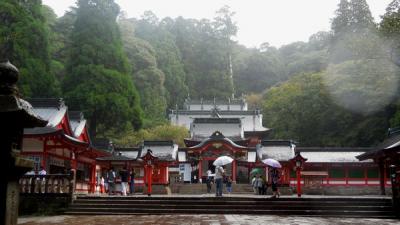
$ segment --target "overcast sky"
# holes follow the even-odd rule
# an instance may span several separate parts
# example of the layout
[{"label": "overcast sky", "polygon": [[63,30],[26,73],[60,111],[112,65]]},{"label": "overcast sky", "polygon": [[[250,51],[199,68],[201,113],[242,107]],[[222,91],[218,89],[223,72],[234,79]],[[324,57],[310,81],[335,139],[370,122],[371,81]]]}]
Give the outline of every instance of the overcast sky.
[{"label": "overcast sky", "polygon": [[[237,0],[133,0],[115,0],[126,13],[130,17],[140,18],[144,11],[149,10],[153,11],[160,19],[168,16],[174,18],[181,16],[185,18],[194,18],[198,19],[205,18],[211,19],[215,16],[215,12],[223,6],[226,5],[230,6],[232,11],[236,12],[234,19],[237,23],[239,29],[236,39],[240,44],[244,44],[248,47],[258,47],[262,42],[267,42],[276,47],[298,41],[307,41],[309,36],[319,31],[328,31],[330,28],[330,21],[333,16],[340,0]],[[58,16],[62,16],[69,7],[75,5],[76,0],[43,0],[43,3],[53,8]],[[376,23],[380,21],[380,16],[383,15],[387,6],[392,0],[367,0]]]}]

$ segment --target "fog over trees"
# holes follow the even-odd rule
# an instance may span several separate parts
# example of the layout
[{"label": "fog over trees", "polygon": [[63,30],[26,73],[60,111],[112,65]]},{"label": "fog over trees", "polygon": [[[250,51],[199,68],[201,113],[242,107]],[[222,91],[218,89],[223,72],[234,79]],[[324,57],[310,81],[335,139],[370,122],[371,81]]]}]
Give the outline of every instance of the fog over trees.
[{"label": "fog over trees", "polygon": [[370,146],[382,141],[389,127],[400,126],[399,78],[400,74],[400,0],[394,0],[389,4],[379,24],[375,24],[366,0],[339,0],[329,32],[321,31],[311,35],[308,42],[296,42],[277,48],[268,44],[268,40],[257,48],[248,48],[233,41],[239,28],[235,22],[235,13],[226,5],[215,13],[214,19],[168,18],[159,18],[152,11],[147,11],[139,18],[127,18],[113,0],[79,0],[76,8],[72,8],[58,19],[51,8],[42,4],[40,0],[28,1],[6,0],[0,2],[0,33],[3,38],[0,43],[1,58],[7,58],[21,70],[20,89],[25,97],[64,97],[70,109],[81,110],[89,120],[94,137],[110,136],[123,143],[142,137],[149,137],[169,139],[175,134],[181,138],[186,131],[168,127],[167,110],[182,105],[185,98],[224,99],[246,95],[251,106],[262,109],[265,127],[273,128],[269,138],[280,139],[293,139],[303,146]]}]

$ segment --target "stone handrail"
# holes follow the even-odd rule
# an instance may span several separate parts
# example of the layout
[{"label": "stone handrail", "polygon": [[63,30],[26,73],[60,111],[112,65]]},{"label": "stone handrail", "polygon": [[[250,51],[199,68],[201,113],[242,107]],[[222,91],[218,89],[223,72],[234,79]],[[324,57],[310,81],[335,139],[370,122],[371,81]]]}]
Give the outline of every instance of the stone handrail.
[{"label": "stone handrail", "polygon": [[69,174],[49,174],[45,175],[24,175],[20,178],[19,182],[20,186],[20,193],[25,194],[55,194],[53,193],[60,194],[72,194],[73,190],[73,175]]}]

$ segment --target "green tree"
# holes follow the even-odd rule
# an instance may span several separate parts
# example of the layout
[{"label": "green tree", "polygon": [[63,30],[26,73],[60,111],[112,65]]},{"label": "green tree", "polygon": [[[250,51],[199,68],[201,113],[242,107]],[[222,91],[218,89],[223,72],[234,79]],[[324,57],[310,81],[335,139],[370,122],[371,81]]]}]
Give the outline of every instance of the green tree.
[{"label": "green tree", "polygon": [[184,139],[189,137],[189,132],[186,128],[181,126],[165,125],[160,125],[155,127],[146,129],[142,129],[138,131],[130,131],[118,137],[113,140],[114,143],[120,146],[136,146],[143,142],[143,140],[171,140],[178,144],[181,148],[185,146]]},{"label": "green tree", "polygon": [[380,24],[380,31],[384,36],[389,47],[389,57],[392,62],[398,66],[400,66],[400,0],[393,0],[388,6]]},{"label": "green tree", "polygon": [[335,12],[335,16],[332,20],[331,26],[331,30],[332,30],[334,35],[337,36],[344,32],[347,32],[348,28],[350,24],[351,18],[350,4],[349,4],[348,0],[340,0],[340,3],[338,4],[338,8]]},{"label": "green tree", "polygon": [[157,68],[157,63],[155,50],[149,43],[134,36],[134,22],[131,20],[120,20],[119,23],[121,29],[124,48],[130,63],[134,68],[131,75],[140,96],[141,102],[141,106],[144,112],[144,127],[148,127],[165,121],[165,117],[167,108],[166,91],[164,86],[165,76],[163,72]]},{"label": "green tree", "polygon": [[149,42],[154,49],[156,54],[157,66],[163,73],[165,76],[165,82],[164,84],[166,91],[165,95],[168,103],[168,107],[175,107],[176,104],[182,104],[188,93],[188,88],[186,84],[186,75],[182,61],[180,52],[171,33],[166,28],[165,20],[160,22],[156,15],[150,11],[146,11],[142,17],[142,19],[137,21],[135,29],[135,35],[140,38]]},{"label": "green tree", "polygon": [[67,65],[67,75],[64,80],[63,86],[69,105],[73,108],[84,111],[89,118],[91,130],[94,136],[103,135],[108,132],[120,132],[132,127],[136,129],[140,128],[142,124],[142,113],[138,94],[129,75],[131,70],[124,52],[116,18],[119,13],[119,6],[112,0],[79,0],[74,27],[71,37],[71,48],[69,54]]},{"label": "green tree", "polygon": [[2,21],[0,25],[0,59],[8,59],[20,69],[20,77],[19,86],[22,94],[28,97],[52,97],[60,95],[59,84],[51,72],[51,64],[49,52],[49,29],[46,20],[45,11],[40,0],[25,1],[9,0],[0,1],[0,21]]}]

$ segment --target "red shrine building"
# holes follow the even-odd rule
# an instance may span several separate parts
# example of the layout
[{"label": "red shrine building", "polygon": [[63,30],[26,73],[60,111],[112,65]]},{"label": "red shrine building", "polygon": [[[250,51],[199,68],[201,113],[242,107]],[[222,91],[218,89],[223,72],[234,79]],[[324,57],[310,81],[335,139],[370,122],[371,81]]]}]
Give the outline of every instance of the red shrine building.
[{"label": "red shrine building", "polygon": [[[281,175],[281,183],[290,186],[296,186],[296,179],[295,166],[293,160],[298,152],[307,159],[306,163],[302,166],[301,183],[312,186],[329,187],[350,187],[354,188],[379,186],[379,171],[377,166],[372,160],[360,161],[355,157],[371,150],[374,148],[351,148],[297,147],[293,141],[285,140],[268,140],[269,129],[263,126],[263,118],[260,110],[249,110],[246,102],[242,99],[222,101],[206,101],[202,100],[198,101],[187,99],[182,110],[178,109],[170,110],[169,117],[171,124],[185,126],[190,132],[190,138],[184,140],[186,147],[180,148],[178,152],[180,167],[184,174],[189,170],[191,175],[183,179],[187,182],[201,182],[206,176],[206,170],[214,170],[212,163],[217,157],[224,155],[230,156],[235,160],[230,164],[226,166],[227,175],[231,176],[233,181],[237,183],[249,183],[252,176],[250,173],[255,167],[264,170],[266,178],[268,173],[266,166],[262,163],[263,159],[270,158],[278,160],[282,164]],[[389,181],[385,178],[385,185],[390,185]]]},{"label": "red shrine building", "polygon": [[[337,193],[338,190],[346,189],[361,193],[370,187],[372,194],[375,189],[384,188],[390,185],[386,168],[379,169],[372,159],[364,158],[360,162],[357,157],[371,152],[375,148],[337,148],[315,147],[299,147],[291,140],[268,140],[270,129],[263,126],[263,118],[260,110],[249,110],[246,102],[242,99],[237,99],[224,101],[186,100],[183,109],[170,110],[169,117],[171,124],[187,127],[190,137],[184,140],[185,146],[179,146],[171,141],[144,140],[139,146],[129,147],[118,147],[106,140],[97,140],[93,142],[89,137],[87,123],[82,113],[70,111],[61,99],[30,99],[36,113],[48,122],[47,127],[39,128],[25,129],[22,153],[36,162],[36,169],[43,167],[50,173],[61,173],[66,169],[76,170],[76,192],[90,193],[95,191],[108,169],[112,167],[117,173],[124,168],[135,172],[135,186],[142,186],[148,183],[150,178],[152,184],[167,187],[174,183],[203,183],[209,169],[214,173],[213,161],[220,156],[230,156],[235,160],[226,166],[226,173],[237,184],[249,184],[253,174],[251,173],[256,167],[268,181],[268,168],[261,161],[271,157],[282,164],[280,184],[293,188],[299,182],[303,185],[313,187],[321,194]],[[296,181],[296,167],[294,160],[300,153],[305,161],[301,168],[301,179]],[[151,149],[152,159],[150,168],[145,157]]]},{"label": "red shrine building", "polygon": [[48,122],[46,127],[40,127],[25,129],[21,154],[35,161],[35,170],[38,171],[40,167],[44,168],[48,174],[60,174],[65,173],[69,170],[76,171],[76,180],[75,191],[85,193],[90,192],[94,192],[96,183],[96,177],[101,169],[97,165],[96,158],[111,155],[109,152],[96,148],[90,140],[86,121],[81,112],[68,111],[68,108],[62,99],[28,99],[32,105],[34,113]]}]

